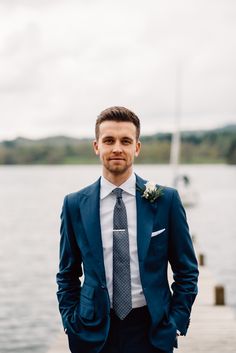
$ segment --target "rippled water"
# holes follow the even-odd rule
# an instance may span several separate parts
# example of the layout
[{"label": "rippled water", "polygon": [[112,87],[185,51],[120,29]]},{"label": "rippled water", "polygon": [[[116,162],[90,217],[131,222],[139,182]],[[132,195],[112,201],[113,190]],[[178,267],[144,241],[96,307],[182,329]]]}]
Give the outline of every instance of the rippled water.
[{"label": "rippled water", "polygon": [[[0,300],[1,305],[0,316],[0,353],[7,353],[46,353],[49,346],[61,326],[60,319],[57,309],[55,275],[57,271],[59,234],[59,217],[64,194],[77,190],[95,180],[100,174],[100,166],[15,166],[9,167],[1,166],[0,171]],[[200,248],[207,256],[207,263],[218,281],[226,286],[227,301],[231,306],[236,306],[236,220],[235,214],[236,194],[235,182],[236,178],[236,167],[219,165],[217,166],[182,166],[181,170],[191,176],[195,186],[200,194],[199,207],[187,210],[187,214],[192,232],[196,235]],[[169,166],[136,166],[136,172],[140,175],[165,185],[169,185],[171,180],[171,171]]]}]

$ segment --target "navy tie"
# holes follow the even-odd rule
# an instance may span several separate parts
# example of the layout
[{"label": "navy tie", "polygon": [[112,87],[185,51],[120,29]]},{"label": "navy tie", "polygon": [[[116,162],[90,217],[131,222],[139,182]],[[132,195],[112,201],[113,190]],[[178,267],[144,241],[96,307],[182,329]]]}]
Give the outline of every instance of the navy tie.
[{"label": "navy tie", "polygon": [[131,285],[130,264],[129,238],[128,231],[128,226],[126,208],[122,198],[122,188],[117,188],[112,191],[116,196],[116,203],[114,208],[113,223],[113,308],[117,316],[122,320],[127,316],[132,309]]}]

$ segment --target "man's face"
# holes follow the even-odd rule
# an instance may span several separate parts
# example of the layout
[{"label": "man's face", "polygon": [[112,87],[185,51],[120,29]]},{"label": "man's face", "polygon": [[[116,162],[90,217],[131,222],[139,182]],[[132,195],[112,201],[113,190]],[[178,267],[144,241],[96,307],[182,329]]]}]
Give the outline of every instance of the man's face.
[{"label": "man's face", "polygon": [[99,136],[98,140],[94,141],[94,147],[95,153],[99,156],[103,166],[104,176],[108,174],[118,175],[131,174],[133,162],[135,157],[139,155],[141,143],[136,140],[136,128],[134,124],[130,122],[105,121],[100,124],[99,131]]}]

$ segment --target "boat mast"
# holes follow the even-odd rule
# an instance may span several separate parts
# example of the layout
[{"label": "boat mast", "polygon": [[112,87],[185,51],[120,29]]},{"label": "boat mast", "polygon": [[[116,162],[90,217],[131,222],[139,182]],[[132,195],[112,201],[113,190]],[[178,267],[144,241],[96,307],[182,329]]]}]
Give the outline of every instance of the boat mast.
[{"label": "boat mast", "polygon": [[181,139],[180,129],[180,125],[182,110],[182,73],[181,66],[177,65],[176,71],[175,94],[175,122],[174,120],[175,125],[174,130],[172,136],[171,146],[170,157],[170,162],[172,167],[173,173],[173,178],[172,180],[173,186],[176,186],[179,172],[180,153]]}]

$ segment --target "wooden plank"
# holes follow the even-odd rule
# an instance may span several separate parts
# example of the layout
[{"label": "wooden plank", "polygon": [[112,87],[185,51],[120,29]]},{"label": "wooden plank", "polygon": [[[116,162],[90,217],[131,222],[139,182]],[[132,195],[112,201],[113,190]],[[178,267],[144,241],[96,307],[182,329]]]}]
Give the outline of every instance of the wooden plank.
[{"label": "wooden plank", "polygon": [[52,345],[48,352],[49,353],[66,353],[70,352],[68,345],[68,341],[67,336],[64,332],[65,331],[61,331],[56,338],[54,343]]},{"label": "wooden plank", "polygon": [[179,337],[178,340],[179,346],[178,353],[227,353],[229,352],[236,353],[236,322],[235,313],[232,308],[225,306],[214,306],[214,289],[215,283],[209,271],[204,267],[200,267],[199,286],[199,293],[195,302],[191,316],[191,323],[186,337]]}]

